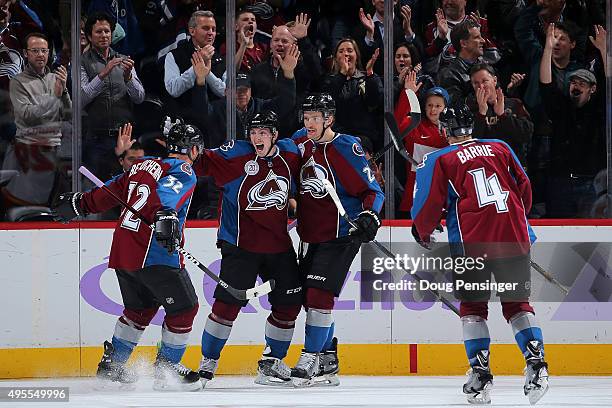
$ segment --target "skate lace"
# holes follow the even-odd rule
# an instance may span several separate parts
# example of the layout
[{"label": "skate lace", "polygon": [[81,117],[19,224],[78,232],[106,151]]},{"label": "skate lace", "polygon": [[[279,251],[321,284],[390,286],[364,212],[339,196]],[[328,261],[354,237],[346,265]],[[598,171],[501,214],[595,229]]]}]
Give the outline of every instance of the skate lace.
[{"label": "skate lace", "polygon": [[290,377],[291,373],[291,369],[281,360],[276,358],[272,366],[272,369],[277,372],[284,377]]},{"label": "skate lace", "polygon": [[185,376],[191,372],[191,370],[180,363],[175,363],[171,365],[171,368],[179,374],[183,376]]},{"label": "skate lace", "polygon": [[313,369],[317,359],[317,354],[315,353],[309,353],[303,352],[300,356],[299,360],[296,365],[296,369],[302,369],[306,371],[306,372],[310,372]]}]

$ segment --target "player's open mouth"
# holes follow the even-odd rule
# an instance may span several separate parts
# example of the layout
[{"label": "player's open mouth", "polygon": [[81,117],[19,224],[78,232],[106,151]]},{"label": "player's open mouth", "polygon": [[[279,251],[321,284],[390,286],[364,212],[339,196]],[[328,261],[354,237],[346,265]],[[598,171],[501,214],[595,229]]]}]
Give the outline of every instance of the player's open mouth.
[{"label": "player's open mouth", "polygon": [[256,144],[255,146],[257,151],[259,152],[263,151],[264,148],[264,144]]}]

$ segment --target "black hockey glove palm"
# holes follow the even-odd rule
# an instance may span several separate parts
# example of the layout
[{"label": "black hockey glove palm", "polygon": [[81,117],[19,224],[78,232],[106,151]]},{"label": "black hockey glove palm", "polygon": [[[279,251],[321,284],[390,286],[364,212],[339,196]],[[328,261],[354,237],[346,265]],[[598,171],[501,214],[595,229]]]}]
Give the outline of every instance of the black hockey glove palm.
[{"label": "black hockey glove palm", "polygon": [[82,193],[80,192],[73,193],[73,192],[61,193],[52,206],[52,212],[54,220],[59,222],[66,223],[79,216],[87,215],[85,211],[82,209],[81,204]]},{"label": "black hockey glove palm", "polygon": [[167,250],[169,254],[173,254],[180,242],[180,233],[178,216],[175,210],[158,210],[155,216],[155,237],[158,243]]},{"label": "black hockey glove palm", "polygon": [[381,224],[380,220],[376,212],[370,210],[362,211],[354,221],[357,228],[351,228],[349,232],[350,235],[355,237],[363,243],[369,242],[375,239],[377,231]]}]

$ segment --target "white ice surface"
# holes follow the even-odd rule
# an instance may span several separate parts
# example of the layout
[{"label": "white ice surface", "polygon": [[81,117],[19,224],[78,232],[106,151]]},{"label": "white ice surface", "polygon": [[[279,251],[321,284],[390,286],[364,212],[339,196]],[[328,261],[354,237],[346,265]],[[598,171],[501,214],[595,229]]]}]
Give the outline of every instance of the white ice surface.
[{"label": "white ice surface", "polygon": [[[94,389],[95,380],[91,378],[71,378],[24,380],[0,380],[0,387],[66,386],[70,388],[70,403],[31,402],[26,403],[0,402],[0,407],[81,407],[85,408],[108,407],[225,407],[348,407],[410,407],[421,408],[469,406],[460,390],[465,377],[390,377],[342,376],[340,387],[322,387],[306,389],[290,389],[261,386],[253,384],[254,377],[219,376],[202,392],[155,392],[151,390],[152,379],[142,378],[134,391],[98,391]],[[565,377],[551,377],[551,387],[536,407],[612,407],[612,377]],[[525,407],[530,405],[522,392],[523,378],[516,376],[497,376],[494,380],[491,407]]]}]

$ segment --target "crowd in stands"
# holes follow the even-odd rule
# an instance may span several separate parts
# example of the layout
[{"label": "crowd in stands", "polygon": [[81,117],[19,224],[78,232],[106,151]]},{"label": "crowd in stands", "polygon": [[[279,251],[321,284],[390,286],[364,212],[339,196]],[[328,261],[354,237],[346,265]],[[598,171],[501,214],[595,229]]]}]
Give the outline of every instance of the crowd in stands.
[{"label": "crowd in stands", "polygon": [[[0,0],[0,219],[17,221],[22,207],[45,208],[58,194],[71,188],[71,120],[78,111],[81,116],[82,162],[104,180],[125,170],[137,156],[162,154],[159,125],[164,115],[179,116],[204,131],[207,148],[219,147],[231,138],[245,139],[244,126],[250,116],[263,110],[274,110],[280,117],[280,137],[289,137],[302,126],[298,113],[301,102],[308,93],[328,92],[337,103],[334,130],[358,136],[372,155],[384,146],[384,80],[393,81],[394,114],[402,131],[412,122],[406,88],[417,92],[421,106],[421,123],[403,139],[406,149],[420,162],[425,154],[448,144],[438,128],[438,115],[446,107],[466,104],[474,115],[474,137],[502,139],[511,146],[533,182],[534,202],[531,218],[606,217],[606,90],[605,79],[606,43],[605,0],[394,0],[393,27],[385,27],[385,0],[236,0],[235,21],[226,21],[225,0],[82,0],[79,110],[72,103],[70,1]],[[397,156],[393,175],[374,170],[381,185],[394,178],[397,213],[385,217],[409,217],[415,167]],[[228,24],[235,28],[235,73],[236,135],[227,135],[227,49],[225,34]],[[216,218],[217,193],[210,179],[200,178],[189,218]],[[392,31],[394,55],[384,56],[384,38]],[[384,58],[393,59],[394,78],[383,77]]]}]

